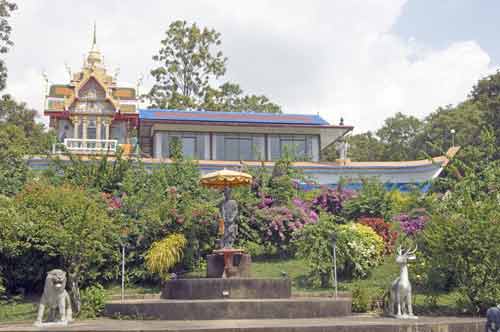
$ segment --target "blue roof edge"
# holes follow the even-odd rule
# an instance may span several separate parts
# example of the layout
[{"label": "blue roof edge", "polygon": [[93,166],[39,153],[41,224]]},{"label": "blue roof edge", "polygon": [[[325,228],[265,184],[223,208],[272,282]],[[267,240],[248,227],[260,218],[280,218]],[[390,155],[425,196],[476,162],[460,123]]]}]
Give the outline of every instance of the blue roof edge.
[{"label": "blue roof edge", "polygon": [[157,108],[143,109],[143,108],[138,110],[139,112],[139,118],[146,119],[143,115],[145,113],[157,112],[170,113],[191,113],[200,114],[201,117],[204,114],[219,114],[224,113],[224,114],[247,115],[256,115],[263,116],[271,118],[278,118],[281,116],[301,116],[310,118],[315,120],[316,124],[314,125],[329,125],[331,124],[318,114],[308,114],[286,113],[275,113],[253,112],[223,112],[200,110],[190,110],[168,109],[161,109]]}]

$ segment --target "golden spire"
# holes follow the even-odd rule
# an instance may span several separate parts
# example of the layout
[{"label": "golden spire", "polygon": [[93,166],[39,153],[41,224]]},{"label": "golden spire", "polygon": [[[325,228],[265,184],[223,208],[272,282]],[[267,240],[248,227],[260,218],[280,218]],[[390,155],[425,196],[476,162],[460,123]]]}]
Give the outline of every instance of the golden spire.
[{"label": "golden spire", "polygon": [[96,21],[94,21],[93,39],[93,43],[92,48],[94,49],[95,46],[96,48]]},{"label": "golden spire", "polygon": [[90,67],[93,67],[97,65],[102,63],[102,57],[98,49],[97,50],[96,39],[96,22],[94,22],[93,31],[93,35],[92,46],[87,58],[87,62]]}]

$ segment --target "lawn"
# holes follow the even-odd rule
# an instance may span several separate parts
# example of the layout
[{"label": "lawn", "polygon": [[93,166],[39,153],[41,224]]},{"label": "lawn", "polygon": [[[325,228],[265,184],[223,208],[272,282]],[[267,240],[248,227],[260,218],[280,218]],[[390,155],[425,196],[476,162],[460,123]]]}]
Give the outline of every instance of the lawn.
[{"label": "lawn", "polygon": [[37,305],[33,300],[21,299],[16,300],[12,300],[6,301],[0,300],[0,322],[5,323],[23,321],[34,321],[36,317]]},{"label": "lawn", "polygon": [[[329,296],[333,295],[333,289],[313,289],[308,287],[305,281],[307,274],[304,261],[297,259],[269,259],[253,261],[252,266],[253,276],[259,278],[280,278],[285,275],[291,279],[293,294],[301,296]],[[374,269],[368,278],[339,282],[339,291],[347,291],[351,292],[356,289],[363,289],[372,303],[381,297],[393,280],[399,276],[399,268],[392,257],[387,257],[386,261]],[[415,313],[419,314],[450,315],[459,314],[455,306],[457,296],[456,292],[448,294],[442,294],[437,297],[435,303],[431,303],[428,297],[422,294],[416,294],[414,298]],[[35,320],[37,303],[32,299],[19,299],[0,302],[0,322],[29,321]],[[127,285],[125,292],[126,296],[158,294],[160,290],[159,286]],[[121,294],[120,284],[106,287],[106,294],[108,298],[115,298]],[[200,276],[200,273],[194,273],[190,276]],[[375,309],[370,304],[370,310]]]}]

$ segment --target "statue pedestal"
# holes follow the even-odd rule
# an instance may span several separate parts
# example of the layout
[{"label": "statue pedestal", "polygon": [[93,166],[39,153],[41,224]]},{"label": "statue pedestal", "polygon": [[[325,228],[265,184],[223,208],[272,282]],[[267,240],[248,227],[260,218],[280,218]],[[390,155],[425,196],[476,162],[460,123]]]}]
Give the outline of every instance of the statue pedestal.
[{"label": "statue pedestal", "polygon": [[251,276],[251,257],[249,254],[245,254],[243,249],[223,248],[224,249],[214,250],[212,255],[207,255],[207,278],[243,278]]}]

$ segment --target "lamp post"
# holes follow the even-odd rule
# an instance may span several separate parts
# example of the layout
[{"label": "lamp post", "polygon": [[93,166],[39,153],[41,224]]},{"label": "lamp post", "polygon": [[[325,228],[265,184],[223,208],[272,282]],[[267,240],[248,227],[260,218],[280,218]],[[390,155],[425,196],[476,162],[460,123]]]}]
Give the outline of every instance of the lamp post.
[{"label": "lamp post", "polygon": [[455,129],[451,129],[450,132],[452,136],[452,147],[456,146],[455,145],[455,133],[456,133]]},{"label": "lamp post", "polygon": [[335,297],[338,297],[338,288],[337,275],[336,256],[336,235],[335,233],[331,235],[332,246],[333,260],[332,279],[332,280],[334,284],[335,293]]},{"label": "lamp post", "polygon": [[121,274],[121,300],[122,304],[124,302],[125,288],[125,242],[122,242],[122,255]]}]

